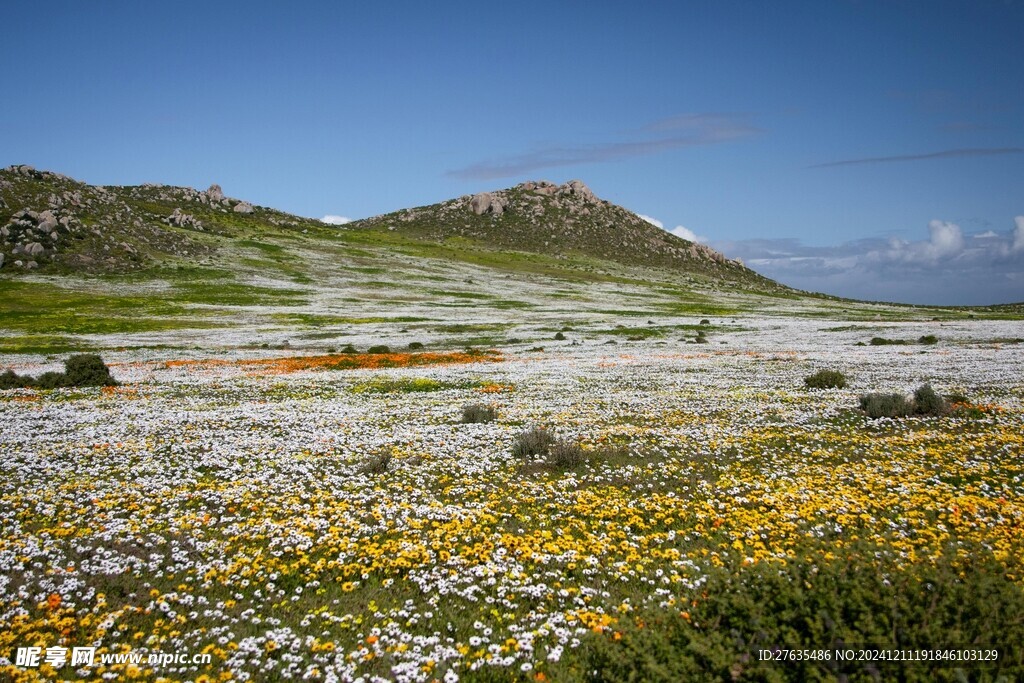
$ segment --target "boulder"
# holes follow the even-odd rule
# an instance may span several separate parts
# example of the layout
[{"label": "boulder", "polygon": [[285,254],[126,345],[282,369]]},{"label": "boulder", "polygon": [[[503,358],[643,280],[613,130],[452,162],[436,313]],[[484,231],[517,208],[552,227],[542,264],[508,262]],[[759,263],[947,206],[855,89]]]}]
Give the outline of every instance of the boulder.
[{"label": "boulder", "polygon": [[579,197],[587,201],[592,202],[598,201],[596,197],[588,187],[581,180],[571,180],[563,185],[560,189],[560,193],[566,195]]},{"label": "boulder", "polygon": [[206,193],[207,198],[212,202],[219,202],[224,199],[224,195],[221,187],[217,184],[211,184]]},{"label": "boulder", "polygon": [[41,254],[46,250],[43,245],[38,242],[32,242],[25,247],[23,251],[30,256],[35,256]]},{"label": "boulder", "polygon": [[501,198],[488,192],[482,192],[472,197],[469,204],[474,214],[479,215],[490,213],[495,215],[499,215],[503,213],[505,206]]},{"label": "boulder", "polygon": [[58,221],[52,211],[46,210],[38,214],[38,228],[45,233],[49,233],[56,229],[58,225]]},{"label": "boulder", "polygon": [[470,207],[474,214],[481,215],[485,213],[489,210],[492,198],[491,194],[487,192],[483,192],[473,196],[470,201]]},{"label": "boulder", "polygon": [[239,203],[234,206],[234,212],[244,214],[251,214],[254,210],[253,206],[249,203],[244,201],[240,201]]}]

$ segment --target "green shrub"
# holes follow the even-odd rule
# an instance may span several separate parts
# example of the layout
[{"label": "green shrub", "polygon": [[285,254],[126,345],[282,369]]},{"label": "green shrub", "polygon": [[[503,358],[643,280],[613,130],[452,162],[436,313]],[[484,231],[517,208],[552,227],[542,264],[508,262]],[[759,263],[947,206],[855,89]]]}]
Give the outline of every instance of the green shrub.
[{"label": "green shrub", "polygon": [[[869,543],[856,542],[829,560],[809,549],[798,548],[796,558],[781,565],[767,561],[745,566],[741,561],[709,571],[703,586],[683,595],[682,606],[671,610],[644,608],[618,618],[614,626],[603,633],[587,633],[572,658],[564,664],[586,672],[600,672],[599,677],[574,679],[612,682],[743,681],[897,681],[1016,680],[1023,664],[1019,645],[1024,637],[1024,593],[1011,577],[1021,570],[1019,555],[997,560],[990,549],[978,546],[943,548],[936,557],[907,564]],[[803,658],[779,662],[762,661],[758,651],[780,649],[817,651],[861,646],[891,650],[945,647],[979,647],[999,649],[998,664],[985,668],[948,661],[914,662]],[[573,680],[569,675],[552,680]]]},{"label": "green shrub", "polygon": [[36,378],[18,375],[9,369],[0,375],[0,389],[29,388],[51,389],[76,386],[114,386],[118,384],[110,374],[109,369],[98,354],[77,354],[69,357],[65,362],[65,372],[48,371]]},{"label": "green shrub", "polygon": [[700,320],[699,324],[703,326],[709,325],[711,324],[709,319],[703,319],[701,320]]},{"label": "green shrub", "polygon": [[28,387],[32,381],[32,377],[23,376],[19,375],[8,369],[0,375],[0,390],[2,390]]},{"label": "green shrub", "polygon": [[497,411],[495,407],[478,403],[463,405],[462,412],[462,423],[483,423],[495,421],[497,417]]},{"label": "green shrub", "polygon": [[110,374],[109,369],[98,354],[78,354],[69,357],[65,363],[66,386],[112,386],[117,384]]},{"label": "green shrub", "polygon": [[925,335],[918,338],[918,343],[926,345],[932,345],[938,343],[938,338],[934,335]]},{"label": "green shrub", "polygon": [[33,381],[33,386],[43,389],[52,389],[71,386],[68,382],[65,373],[54,371],[47,371]]},{"label": "green shrub", "polygon": [[366,353],[371,354],[387,354],[391,352],[389,347],[386,345],[375,345],[368,348]]},{"label": "green shrub", "polygon": [[870,345],[874,346],[887,345],[905,345],[908,343],[904,340],[890,339],[879,337],[873,337],[870,341]]},{"label": "green shrub", "polygon": [[929,384],[924,384],[915,391],[914,398],[914,414],[939,416],[948,413],[949,407],[943,397],[935,392]]},{"label": "green shrub", "polygon": [[560,439],[551,444],[548,450],[546,459],[548,464],[558,468],[568,469],[575,468],[583,464],[586,459],[585,453],[582,448],[578,443]]},{"label": "green shrub", "polygon": [[420,342],[414,342],[416,341],[408,343],[408,348],[411,350],[419,350],[424,348],[424,344]]},{"label": "green shrub", "polygon": [[841,372],[832,370],[821,370],[804,378],[805,385],[809,388],[823,389],[836,388],[844,388],[847,384],[847,379]]},{"label": "green shrub", "polygon": [[355,354],[359,353],[357,349],[350,343],[341,349],[341,353],[348,354]]},{"label": "green shrub", "polygon": [[558,332],[554,337],[555,340],[560,340],[558,341],[564,340],[566,339],[565,335],[561,332]]},{"label": "green shrub", "polygon": [[888,394],[873,392],[860,397],[860,406],[870,418],[893,417],[904,417],[913,413],[913,405],[901,394],[896,393]]},{"label": "green shrub", "polygon": [[512,448],[512,455],[518,458],[533,458],[539,456],[546,456],[555,441],[554,437],[543,427],[535,427],[524,432],[517,436]]}]

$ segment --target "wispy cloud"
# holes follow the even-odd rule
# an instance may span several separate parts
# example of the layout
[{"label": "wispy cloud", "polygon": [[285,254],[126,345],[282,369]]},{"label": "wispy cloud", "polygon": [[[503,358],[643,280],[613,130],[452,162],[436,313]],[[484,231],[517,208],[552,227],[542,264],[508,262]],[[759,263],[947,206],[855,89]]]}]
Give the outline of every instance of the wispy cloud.
[{"label": "wispy cloud", "polygon": [[[672,149],[722,143],[759,133],[760,129],[750,124],[746,115],[710,114],[692,114],[665,119],[650,124],[633,133],[631,140],[578,145],[553,145],[540,147],[522,154],[487,160],[459,169],[449,171],[446,175],[459,179],[484,180],[516,176],[541,169],[590,163],[604,163],[632,157],[648,155]],[[659,137],[643,138],[653,133],[662,133]]]},{"label": "wispy cloud", "polygon": [[985,156],[990,155],[1013,154],[1024,152],[1024,148],[1016,147],[1004,147],[1002,148],[966,148],[919,154],[861,158],[822,163],[809,166],[809,168],[822,168],[852,165],[915,161],[956,157]]},{"label": "wispy cloud", "polygon": [[911,240],[874,238],[851,241],[837,246],[817,247],[804,245],[796,239],[770,239],[712,242],[712,246],[732,258],[740,258],[750,267],[765,275],[802,289],[825,292],[854,298],[952,305],[1002,303],[1021,300],[1024,289],[1024,216],[1016,216],[1012,231],[988,231],[966,236],[958,224],[939,220],[929,222],[927,239]]},{"label": "wispy cloud", "polygon": [[334,215],[324,215],[320,220],[324,223],[332,225],[342,225],[347,223],[352,222],[352,219],[344,216]]}]

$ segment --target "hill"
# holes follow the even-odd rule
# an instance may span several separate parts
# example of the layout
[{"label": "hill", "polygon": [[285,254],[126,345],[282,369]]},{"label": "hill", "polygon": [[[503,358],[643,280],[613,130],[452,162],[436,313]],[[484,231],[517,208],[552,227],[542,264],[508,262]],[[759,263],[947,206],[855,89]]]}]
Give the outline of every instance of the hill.
[{"label": "hill", "polygon": [[855,302],[791,290],[704,246],[676,238],[628,211],[596,197],[578,180],[561,185],[533,182],[335,226],[227,196],[217,184],[205,190],[151,184],[121,187],[89,185],[56,173],[14,165],[0,174],[0,353],[54,353],[124,347],[191,348],[198,343],[236,348],[291,343],[292,348],[330,348],[352,343],[409,344],[411,334],[431,345],[448,347],[530,345],[570,328],[593,340],[680,339],[706,318],[759,314],[879,321],[964,317],[1019,318],[1016,308],[944,309]]},{"label": "hill", "polygon": [[413,236],[436,241],[457,237],[472,239],[497,248],[543,253],[562,257],[581,254],[632,265],[669,268],[748,282],[759,281],[768,288],[776,285],[707,246],[682,239],[652,225],[634,213],[597,197],[582,181],[574,180],[559,186],[546,181],[529,181],[511,188],[465,196],[429,206],[407,209],[356,222],[353,227],[397,229]]},{"label": "hill", "polygon": [[217,184],[206,190],[150,184],[123,187],[87,185],[63,175],[22,165],[0,170],[0,234],[2,241],[0,267],[18,271],[113,273],[135,271],[157,264],[211,260],[221,267],[233,268],[229,246],[234,241],[285,233],[300,243],[363,230],[396,232],[418,242],[441,243],[459,238],[492,249],[545,255],[563,260],[580,256],[635,266],[663,268],[773,290],[781,287],[706,246],[684,240],[655,227],[628,210],[596,197],[582,181],[574,180],[560,186],[546,181],[527,182],[507,189],[458,198],[428,206],[406,209],[348,224],[343,228],[326,228],[322,223],[227,197]]}]

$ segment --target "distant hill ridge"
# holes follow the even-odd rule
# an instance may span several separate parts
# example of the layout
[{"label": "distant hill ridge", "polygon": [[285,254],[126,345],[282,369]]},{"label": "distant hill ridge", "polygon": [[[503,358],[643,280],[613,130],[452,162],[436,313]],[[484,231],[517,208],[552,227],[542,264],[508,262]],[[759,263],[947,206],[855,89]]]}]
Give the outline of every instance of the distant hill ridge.
[{"label": "distant hill ridge", "polygon": [[491,249],[542,254],[554,258],[586,257],[636,266],[665,268],[773,290],[786,289],[706,246],[681,239],[653,225],[632,212],[596,196],[584,183],[576,179],[560,185],[545,181],[529,181],[510,188],[468,195],[436,204],[402,210],[338,226],[329,226],[317,220],[299,217],[225,196],[217,184],[205,190],[152,184],[133,186],[93,186],[56,173],[21,165],[0,169],[0,270],[13,274],[39,269],[46,272],[116,273],[142,270],[153,264],[216,261],[230,268],[231,246],[249,238],[286,239],[289,246],[313,248],[341,235],[384,231],[422,242],[443,243],[459,239]]}]

